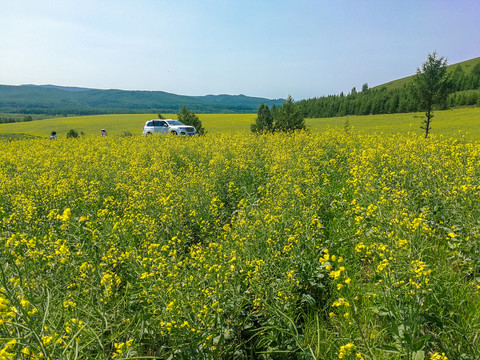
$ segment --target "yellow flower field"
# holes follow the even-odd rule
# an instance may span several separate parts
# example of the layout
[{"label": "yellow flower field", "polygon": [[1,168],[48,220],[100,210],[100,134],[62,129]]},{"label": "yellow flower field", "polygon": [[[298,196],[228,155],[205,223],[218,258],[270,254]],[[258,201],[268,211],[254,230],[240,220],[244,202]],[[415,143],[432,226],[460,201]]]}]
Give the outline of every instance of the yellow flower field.
[{"label": "yellow flower field", "polygon": [[167,136],[141,137],[87,137],[52,141],[45,139],[0,142],[0,359],[298,359],[478,359],[480,355],[480,143],[434,136],[426,140],[417,135],[362,135],[353,131],[329,130],[322,133],[303,133],[256,136],[244,133],[217,134],[191,138]]}]

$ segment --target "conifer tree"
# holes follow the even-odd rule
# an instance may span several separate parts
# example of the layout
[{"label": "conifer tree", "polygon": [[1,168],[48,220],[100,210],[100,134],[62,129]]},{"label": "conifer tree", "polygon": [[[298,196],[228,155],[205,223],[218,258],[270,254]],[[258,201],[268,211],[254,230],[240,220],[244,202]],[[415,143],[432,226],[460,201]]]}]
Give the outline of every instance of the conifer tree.
[{"label": "conifer tree", "polygon": [[433,109],[434,105],[441,104],[445,102],[449,94],[453,90],[451,78],[447,74],[447,60],[443,57],[437,58],[436,52],[433,53],[428,55],[427,60],[423,63],[421,68],[417,68],[417,74],[413,80],[412,91],[417,98],[417,100],[425,111],[426,119],[423,126],[421,128],[425,130],[425,138],[427,138],[430,130],[431,130],[431,120],[433,117]]},{"label": "conifer tree", "polygon": [[458,65],[453,72],[452,77],[455,92],[456,91],[460,91],[465,90],[465,73],[462,66]]},{"label": "conifer tree", "polygon": [[262,102],[258,109],[257,113],[257,117],[255,123],[251,125],[251,131],[259,133],[269,132],[273,132],[273,117],[269,108],[269,107]]},{"label": "conifer tree", "polygon": [[294,99],[289,95],[284,103],[283,103],[278,115],[278,118],[275,119],[274,124],[275,129],[280,131],[287,132],[298,130],[305,130],[306,126],[303,115],[301,113],[297,108],[294,103]]},{"label": "conifer tree", "polygon": [[183,106],[178,114],[178,120],[184,124],[187,125],[194,126],[196,129],[198,134],[200,135],[204,135],[205,133],[205,129],[204,129],[201,121],[198,117],[197,115],[192,112],[185,106]]}]

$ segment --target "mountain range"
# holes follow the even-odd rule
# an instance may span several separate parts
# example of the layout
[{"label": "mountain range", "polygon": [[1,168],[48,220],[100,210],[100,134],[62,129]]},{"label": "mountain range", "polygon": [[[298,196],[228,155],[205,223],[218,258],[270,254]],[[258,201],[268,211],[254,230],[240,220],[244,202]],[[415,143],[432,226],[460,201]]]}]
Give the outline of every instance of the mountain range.
[{"label": "mountain range", "polygon": [[53,115],[85,115],[119,113],[177,113],[183,105],[193,112],[212,113],[255,113],[262,102],[270,107],[274,105],[278,106],[282,104],[285,99],[271,99],[241,95],[229,95],[223,94],[219,95],[191,96],[179,95],[161,91],[148,91],[106,90],[77,87],[69,87],[53,85],[0,85],[0,113],[44,114]]}]

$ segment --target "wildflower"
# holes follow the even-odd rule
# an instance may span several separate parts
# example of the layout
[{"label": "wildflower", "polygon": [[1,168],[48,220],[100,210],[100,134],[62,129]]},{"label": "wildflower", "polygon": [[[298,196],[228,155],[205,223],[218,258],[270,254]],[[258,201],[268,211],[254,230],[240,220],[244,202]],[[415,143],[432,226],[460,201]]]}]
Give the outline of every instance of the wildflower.
[{"label": "wildflower", "polygon": [[355,346],[354,344],[350,343],[347,344],[342,346],[341,345],[338,356],[339,359],[343,359],[346,355],[349,355]]},{"label": "wildflower", "polygon": [[58,219],[65,222],[69,220],[71,216],[71,210],[70,208],[66,208],[63,213],[62,215],[57,215],[57,219]]},{"label": "wildflower", "polygon": [[20,302],[22,307],[24,308],[28,308],[30,304],[30,302],[28,300],[24,299],[23,298]]},{"label": "wildflower", "polygon": [[389,261],[386,259],[385,259],[380,262],[380,263],[377,267],[377,272],[381,272],[389,265]]},{"label": "wildflower", "polygon": [[445,355],[445,353],[440,354],[436,352],[431,355],[430,360],[448,360],[448,359]]},{"label": "wildflower", "polygon": [[53,336],[44,336],[43,335],[42,340],[43,345],[47,345],[53,340]]},{"label": "wildflower", "polygon": [[340,307],[342,306],[349,307],[349,305],[350,305],[348,301],[347,301],[343,298],[339,298],[339,299],[335,301],[332,305],[332,307]]},{"label": "wildflower", "polygon": [[341,271],[339,270],[335,271],[331,271],[330,273],[330,277],[335,279],[336,281],[341,275]]},{"label": "wildflower", "polygon": [[3,348],[0,348],[0,360],[8,360],[13,359],[15,355],[14,353],[10,353],[9,351],[12,351],[15,346],[17,341],[16,339],[11,339],[13,340],[8,341]]},{"label": "wildflower", "polygon": [[112,355],[113,358],[115,358],[122,354],[123,352],[123,348],[125,345],[125,343],[123,342],[121,343],[115,343],[114,346],[115,351],[114,352]]}]

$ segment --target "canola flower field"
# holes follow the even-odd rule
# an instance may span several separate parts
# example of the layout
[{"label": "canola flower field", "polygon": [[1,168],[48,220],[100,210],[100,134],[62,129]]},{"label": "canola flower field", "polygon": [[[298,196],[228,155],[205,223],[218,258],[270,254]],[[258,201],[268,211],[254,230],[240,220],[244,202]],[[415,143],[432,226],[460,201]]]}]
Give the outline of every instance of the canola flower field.
[{"label": "canola flower field", "polygon": [[52,142],[44,138],[0,143],[0,359],[395,359],[480,359],[480,142],[431,136],[428,140],[414,134],[381,136],[336,130],[322,132],[268,135],[220,134],[189,138],[168,136],[61,139]]}]

